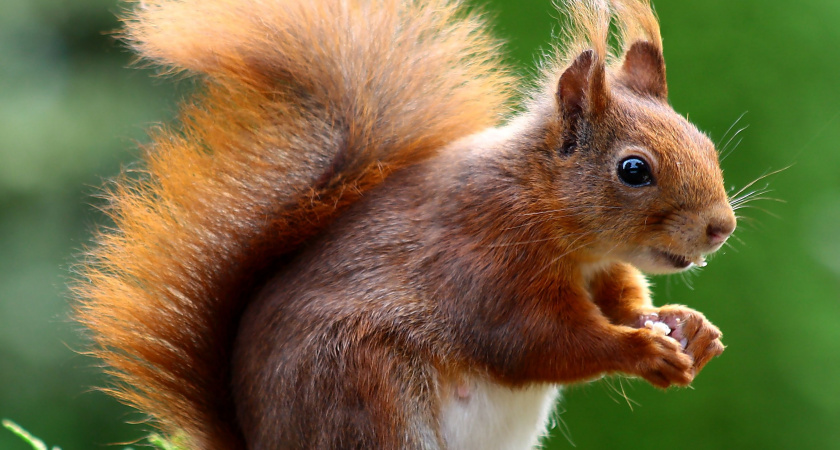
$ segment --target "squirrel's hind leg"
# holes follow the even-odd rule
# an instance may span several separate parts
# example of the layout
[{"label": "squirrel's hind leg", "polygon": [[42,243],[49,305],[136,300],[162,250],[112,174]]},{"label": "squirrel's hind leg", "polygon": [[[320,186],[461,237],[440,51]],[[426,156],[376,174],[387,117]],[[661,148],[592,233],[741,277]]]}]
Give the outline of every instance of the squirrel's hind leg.
[{"label": "squirrel's hind leg", "polygon": [[239,337],[262,344],[245,346],[243,352],[236,355],[233,378],[239,421],[249,449],[300,448],[347,449],[437,449],[443,447],[435,418],[437,397],[433,380],[434,370],[425,362],[389,341],[387,337],[373,333],[359,337],[364,326],[355,326],[351,330],[335,324],[318,330],[290,329],[283,336],[276,330]]}]

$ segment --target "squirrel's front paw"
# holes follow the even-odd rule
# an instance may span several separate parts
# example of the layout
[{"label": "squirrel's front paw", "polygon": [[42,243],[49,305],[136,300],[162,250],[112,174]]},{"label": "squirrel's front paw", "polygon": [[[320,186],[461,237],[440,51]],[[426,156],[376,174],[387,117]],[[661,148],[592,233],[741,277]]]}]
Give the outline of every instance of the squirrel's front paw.
[{"label": "squirrel's front paw", "polygon": [[638,327],[652,329],[670,337],[679,342],[684,352],[693,358],[693,372],[695,376],[710,359],[723,353],[724,347],[720,339],[722,335],[719,329],[710,322],[700,313],[690,308],[680,305],[667,305],[647,314],[642,314],[639,319]]},{"label": "squirrel's front paw", "polygon": [[694,377],[693,361],[691,357],[683,351],[680,345],[677,341],[654,330],[641,329],[636,331],[635,337],[639,345],[638,350],[634,354],[633,373],[640,376],[657,387],[666,388],[672,385],[684,386],[690,384]]}]

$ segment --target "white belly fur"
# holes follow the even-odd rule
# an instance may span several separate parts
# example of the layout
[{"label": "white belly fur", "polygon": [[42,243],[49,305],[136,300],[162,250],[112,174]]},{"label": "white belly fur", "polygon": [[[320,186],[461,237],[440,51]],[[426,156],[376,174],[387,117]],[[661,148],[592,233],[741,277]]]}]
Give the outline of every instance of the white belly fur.
[{"label": "white belly fur", "polygon": [[535,448],[546,431],[549,418],[559,394],[559,388],[553,385],[541,384],[514,389],[483,379],[470,378],[459,383],[445,399],[442,405],[441,424],[448,449],[466,450],[470,449],[483,450],[521,450]]}]

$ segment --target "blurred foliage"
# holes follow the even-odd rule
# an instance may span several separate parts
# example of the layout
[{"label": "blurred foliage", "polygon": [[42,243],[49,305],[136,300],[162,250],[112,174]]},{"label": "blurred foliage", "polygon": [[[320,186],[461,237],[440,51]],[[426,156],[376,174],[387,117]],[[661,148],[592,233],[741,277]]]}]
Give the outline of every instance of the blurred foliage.
[{"label": "blurred foliage", "polygon": [[[49,450],[45,443],[25,430],[14,422],[7,420],[3,420],[2,423],[3,427],[10,431],[16,436],[31,446],[33,450]],[[60,450],[60,447],[53,447],[52,450]]]},{"label": "blurred foliage", "polygon": [[[728,183],[736,190],[765,173],[791,166],[754,186],[770,185],[772,196],[786,202],[754,202],[755,209],[744,209],[735,240],[708,267],[684,277],[657,278],[657,303],[686,303],[702,311],[724,331],[727,351],[704,370],[692,389],[657,391],[638,381],[609,379],[567,389],[550,448],[596,449],[830,448],[840,448],[840,356],[840,118],[840,4],[835,0],[755,0],[659,1],[654,3],[661,18],[672,104],[720,143],[737,118],[747,113],[728,135],[749,124],[732,142],[742,141],[723,163]],[[73,261],[89,241],[91,229],[106,222],[98,211],[97,187],[137,157],[135,141],[145,139],[144,128],[171,117],[181,91],[174,82],[154,79],[148,71],[126,68],[131,58],[109,34],[119,26],[114,17],[120,7],[111,0],[4,0],[0,5],[0,416],[15,420],[46,441],[60,443],[65,450],[94,448],[141,439],[148,429],[125,424],[141,417],[91,388],[106,383],[94,361],[78,354],[84,347],[78,327],[69,321],[67,285]],[[558,28],[557,16],[548,0],[497,1],[485,7],[497,21],[499,34],[509,40],[512,62],[531,68]],[[0,449],[24,449],[28,446],[9,433],[0,433]]]},{"label": "blurred foliage", "polygon": [[[24,442],[28,444],[34,450],[49,450],[50,448],[44,442],[27,431],[14,422],[6,419],[2,420],[2,426],[8,430]],[[140,445],[144,447],[153,447],[162,450],[181,450],[181,447],[168,441],[158,434],[152,434],[145,439],[149,442],[141,442]],[[53,446],[50,450],[62,450],[57,446]],[[132,450],[132,447],[124,447],[123,450]]]}]

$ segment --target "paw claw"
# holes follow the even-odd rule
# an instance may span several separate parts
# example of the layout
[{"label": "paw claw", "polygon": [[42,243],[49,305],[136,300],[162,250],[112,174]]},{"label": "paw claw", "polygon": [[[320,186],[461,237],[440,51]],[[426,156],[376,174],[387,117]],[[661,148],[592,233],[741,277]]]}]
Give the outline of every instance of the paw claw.
[{"label": "paw claw", "polygon": [[633,372],[657,387],[664,388],[674,385],[684,386],[690,384],[693,379],[693,359],[680,348],[678,342],[671,338],[650,329],[639,329],[638,337],[644,339],[644,345],[640,350]]},{"label": "paw claw", "polygon": [[669,328],[667,335],[679,345],[681,353],[690,357],[693,361],[691,366],[692,372],[697,373],[712,358],[721,354],[725,348],[720,341],[721,333],[719,329],[712,324],[700,313],[687,307],[678,305],[671,305],[660,308],[655,312],[650,312],[640,315],[640,328],[646,328],[655,331],[664,331],[665,327]]}]

